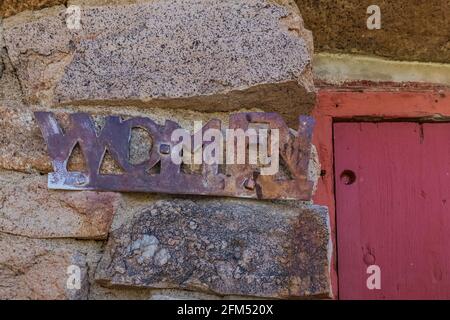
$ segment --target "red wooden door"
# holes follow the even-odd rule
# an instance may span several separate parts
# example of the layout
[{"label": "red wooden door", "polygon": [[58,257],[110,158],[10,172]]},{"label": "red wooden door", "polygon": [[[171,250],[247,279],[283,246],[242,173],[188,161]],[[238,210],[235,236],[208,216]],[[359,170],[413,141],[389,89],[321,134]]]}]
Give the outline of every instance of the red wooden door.
[{"label": "red wooden door", "polygon": [[[404,122],[388,122],[384,123],[335,123],[334,131],[336,186],[337,248],[339,292],[339,299],[450,299],[450,123],[429,123],[423,124]],[[367,270],[368,265],[380,266],[381,289],[368,290],[367,283],[368,275]]]}]

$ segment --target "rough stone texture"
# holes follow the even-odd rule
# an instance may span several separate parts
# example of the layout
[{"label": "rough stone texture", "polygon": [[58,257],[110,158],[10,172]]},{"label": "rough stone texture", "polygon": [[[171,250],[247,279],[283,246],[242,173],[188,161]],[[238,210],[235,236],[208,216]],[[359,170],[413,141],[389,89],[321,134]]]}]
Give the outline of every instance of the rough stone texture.
[{"label": "rough stone texture", "polygon": [[123,287],[119,288],[103,287],[95,282],[91,282],[88,299],[91,300],[207,300],[230,299],[245,299],[245,297],[237,297],[233,296],[221,297],[214,295],[191,291],[182,290],[166,289],[131,288],[125,288]]},{"label": "rough stone texture", "polygon": [[312,36],[304,27],[296,8],[269,0],[239,1],[164,0],[123,6],[82,7],[82,31],[69,30],[65,25],[64,7],[54,7],[35,12],[25,12],[4,20],[5,40],[11,60],[16,69],[28,102],[45,104],[74,102],[92,104],[109,102],[119,104],[126,99],[140,105],[193,109],[211,111],[225,111],[256,107],[283,113],[293,124],[298,113],[309,113],[314,104],[315,96],[311,70]]},{"label": "rough stone texture", "polygon": [[[0,168],[32,173],[28,174],[0,171],[0,299],[202,299],[268,297],[323,297],[329,294],[328,224],[326,210],[313,206],[295,208],[290,205],[225,199],[175,200],[164,195],[130,194],[120,196],[108,193],[51,191],[46,188],[46,176],[36,174],[52,171],[44,142],[31,113],[35,110],[56,111],[63,127],[67,124],[67,112],[81,111],[91,113],[99,126],[103,115],[147,116],[162,124],[168,118],[191,130],[192,120],[221,119],[226,127],[230,110],[243,111],[278,111],[297,129],[297,114],[306,113],[313,107],[315,98],[311,72],[312,38],[291,0],[213,0],[209,1],[191,0],[70,0],[67,4],[102,5],[101,9],[83,7],[83,30],[71,31],[65,25],[65,6],[53,6],[67,1],[26,1],[4,0],[0,4],[0,16],[9,17],[0,22]],[[156,268],[146,283],[119,283],[117,275],[106,278],[108,270],[103,263],[112,258],[110,246],[102,259],[104,241],[77,240],[65,237],[105,239],[114,212],[113,237],[108,245],[120,250],[118,239],[142,241],[131,259],[138,258],[139,252],[148,258],[143,265],[135,265],[137,272],[151,265]],[[133,161],[138,162],[152,146],[145,135],[133,133],[131,149]],[[66,290],[67,268],[71,263],[82,267],[82,291]],[[70,159],[69,170],[83,171],[84,165],[79,151]],[[320,168],[314,150],[309,173],[316,182]],[[112,173],[117,169],[112,161],[105,161],[104,170]],[[151,258],[154,238],[145,237],[148,230],[158,239],[158,245]],[[160,209],[152,217],[152,208],[159,208],[162,203],[168,211]],[[94,281],[94,274],[101,259],[97,275],[102,281]],[[27,9],[37,9],[51,7],[40,11],[28,11],[13,15]],[[161,199],[167,199],[150,208],[149,204]],[[222,250],[222,239],[231,244]],[[186,258],[184,262],[175,261],[176,257]],[[139,225],[140,221],[149,222],[149,226]],[[144,4],[116,6],[135,2]]]},{"label": "rough stone texture", "polygon": [[3,59],[4,61],[3,54],[4,49],[5,45],[4,43],[3,32],[2,19],[0,18],[0,55],[0,81],[3,75],[4,68],[4,64]]},{"label": "rough stone texture", "polygon": [[[412,0],[401,0],[393,1],[383,0],[375,2],[367,0],[295,0],[304,19],[306,27],[311,29],[314,33],[316,52],[332,52],[373,54],[399,60],[412,60],[442,62],[450,62],[450,36],[448,12],[450,12],[450,3],[446,0],[434,0],[428,1]],[[127,4],[147,1],[143,0],[72,0],[68,1],[64,0],[3,0],[0,6],[0,16],[6,17],[28,9],[38,9],[57,4],[98,5]],[[374,31],[366,29],[366,8],[372,4],[376,4],[380,6],[382,14],[382,29]],[[283,1],[277,0],[277,2],[294,2],[292,1]]]},{"label": "rough stone texture", "polygon": [[[94,281],[94,273],[97,265],[103,253],[103,241],[94,241],[67,239],[33,239],[26,237],[11,235],[0,232],[0,299],[106,299],[110,300],[125,299],[141,300],[154,299],[217,299],[221,297],[202,293],[179,290],[159,290],[128,288],[118,288],[120,289],[102,287]],[[78,265],[81,269],[81,290],[66,290],[66,282],[68,278],[67,267],[72,264]],[[123,214],[132,208],[124,208]],[[128,195],[132,198],[139,195]]]},{"label": "rough stone texture", "polygon": [[[88,294],[89,286],[87,275],[87,258],[85,253],[69,246],[66,244],[51,243],[47,241],[14,236],[0,233],[0,299],[43,299],[47,300],[60,299],[86,299]],[[81,271],[81,290],[68,289],[66,284],[68,279],[67,268],[71,265],[76,265],[80,267]]]},{"label": "rough stone texture", "polygon": [[1,68],[0,77],[0,104],[6,102],[11,105],[17,105],[21,103],[22,97],[22,92],[19,81],[16,75],[13,67],[8,57],[5,49],[0,47],[0,70]]},{"label": "rough stone texture", "polygon": [[4,41],[3,32],[2,20],[0,17],[0,101],[20,101],[22,96],[20,84],[17,78],[13,67],[7,54]]},{"label": "rough stone texture", "polygon": [[25,172],[31,172],[36,170],[42,172],[50,172],[52,169],[50,160],[47,154],[45,143],[38,127],[33,118],[32,112],[21,108],[11,108],[0,106],[0,168]]},{"label": "rough stone texture", "polygon": [[116,5],[121,5],[130,4],[143,3],[152,1],[154,0],[68,0],[67,2],[67,6],[73,5],[86,6],[97,6]]},{"label": "rough stone texture", "polygon": [[3,35],[3,29],[2,20],[0,17],[0,48],[3,48],[5,45]]},{"label": "rough stone texture", "polygon": [[354,83],[360,81],[368,81],[390,83],[404,83],[411,82],[418,83],[437,84],[450,86],[450,64],[396,61],[364,56],[343,54],[335,54],[321,53],[314,56],[314,72],[316,81],[316,85],[320,82],[333,85],[339,85],[347,83]]},{"label": "rough stone texture", "polygon": [[71,38],[70,30],[66,27],[65,20],[65,7],[57,6],[39,11],[26,11],[19,14],[3,20],[4,36],[5,42],[9,57],[15,69],[21,84],[25,98],[28,103],[38,103],[50,100],[55,83],[62,75],[65,65],[70,62],[71,56],[70,42]]},{"label": "rough stone texture", "polygon": [[106,239],[114,216],[120,203],[120,194],[108,192],[65,192],[48,190],[46,176],[24,174],[0,171],[0,232],[36,238],[65,238],[96,239]]},{"label": "rough stone texture", "polygon": [[253,201],[187,200],[175,200],[159,201],[143,210],[126,224],[112,232],[103,257],[96,271],[96,279],[103,284],[113,286],[160,288],[176,288],[199,291],[221,295],[243,295],[278,298],[321,297],[328,296],[330,292],[329,273],[329,229],[327,208],[316,206],[290,206],[279,204],[270,204]]},{"label": "rough stone texture", "polygon": [[[397,60],[428,61],[450,63],[450,0],[431,0],[427,1],[415,0],[374,0],[295,0],[304,19],[306,27],[313,31],[314,43],[317,52],[324,52],[357,53],[381,56]],[[377,4],[381,10],[382,20],[381,30],[367,30],[366,21],[369,16],[366,12],[368,5]]]},{"label": "rough stone texture", "polygon": [[4,65],[4,56],[3,58],[4,52],[5,43],[4,45],[3,31],[2,20],[0,17],[0,80],[1,80],[5,66]]},{"label": "rough stone texture", "polygon": [[3,0],[0,3],[0,17],[8,17],[19,13],[26,10],[37,10],[57,5],[69,5],[73,4],[82,5],[95,5],[118,4],[122,4],[142,2],[150,1],[152,0],[77,0],[73,1],[63,0]]},{"label": "rough stone texture", "polygon": [[3,0],[0,3],[0,17],[8,17],[16,14],[25,10],[36,10],[52,6],[59,4],[63,4],[67,3],[67,0]]}]

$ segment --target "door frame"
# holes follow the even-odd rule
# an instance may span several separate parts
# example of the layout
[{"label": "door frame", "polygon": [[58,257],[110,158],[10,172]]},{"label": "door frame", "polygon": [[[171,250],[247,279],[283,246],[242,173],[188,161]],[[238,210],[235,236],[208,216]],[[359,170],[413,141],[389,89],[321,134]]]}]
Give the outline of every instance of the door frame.
[{"label": "door frame", "polygon": [[428,85],[410,84],[404,87],[379,85],[360,87],[331,88],[327,87],[319,89],[316,104],[313,113],[316,123],[313,135],[313,142],[317,149],[321,166],[321,173],[318,181],[317,190],[313,198],[314,203],[327,206],[329,210],[332,245],[331,269],[330,273],[333,296],[334,300],[339,298],[338,286],[337,249],[335,186],[333,136],[333,123],[339,121],[380,121],[384,120],[425,121],[450,121],[450,87]]}]

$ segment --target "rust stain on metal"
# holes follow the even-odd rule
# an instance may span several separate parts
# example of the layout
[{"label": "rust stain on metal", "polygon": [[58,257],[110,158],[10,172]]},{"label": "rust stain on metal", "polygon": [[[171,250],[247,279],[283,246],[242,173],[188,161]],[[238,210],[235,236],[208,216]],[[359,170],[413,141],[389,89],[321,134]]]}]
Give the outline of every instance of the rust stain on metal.
[{"label": "rust stain on metal", "polygon": [[[70,113],[70,123],[64,133],[52,112],[35,112],[35,116],[47,145],[54,171],[49,174],[48,186],[52,189],[113,191],[126,192],[155,192],[159,193],[209,195],[269,199],[288,199],[311,200],[313,183],[307,177],[314,120],[308,116],[300,116],[298,131],[290,130],[278,113],[265,113],[255,112],[234,114],[230,116],[230,129],[240,129],[247,130],[251,124],[265,124],[269,129],[279,129],[279,156],[287,175],[260,175],[260,168],[248,164],[228,164],[226,173],[220,172],[218,164],[207,165],[203,162],[201,174],[182,173],[181,164],[175,164],[171,158],[171,151],[176,143],[171,140],[172,132],[180,127],[177,123],[167,120],[163,126],[148,118],[140,117],[124,120],[119,116],[107,116],[102,130],[97,133],[94,122],[87,113]],[[140,164],[130,164],[130,137],[132,128],[142,128],[148,132],[153,142],[148,159]],[[86,172],[67,171],[67,163],[74,148],[78,143],[81,147],[87,167]],[[123,174],[101,174],[100,170],[106,150],[123,170]],[[221,129],[221,120],[211,120],[203,127],[202,132],[209,128]],[[159,173],[149,173],[155,166],[159,166]]]}]

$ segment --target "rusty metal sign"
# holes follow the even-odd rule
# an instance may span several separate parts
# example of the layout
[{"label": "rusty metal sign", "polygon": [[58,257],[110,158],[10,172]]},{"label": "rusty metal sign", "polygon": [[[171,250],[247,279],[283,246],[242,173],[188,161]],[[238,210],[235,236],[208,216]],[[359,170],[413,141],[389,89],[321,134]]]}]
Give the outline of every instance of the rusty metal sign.
[{"label": "rusty metal sign", "polygon": [[[311,200],[313,183],[308,180],[308,168],[310,156],[313,119],[307,116],[300,116],[298,130],[292,130],[285,123],[281,116],[276,113],[253,112],[232,114],[229,120],[228,130],[242,129],[244,131],[256,124],[263,124],[269,132],[275,130],[279,131],[278,145],[280,169],[272,175],[261,175],[262,166],[245,163],[236,164],[202,163],[200,173],[183,172],[181,163],[174,162],[172,157],[177,144],[173,139],[173,132],[181,127],[175,122],[167,120],[163,126],[148,118],[138,117],[124,120],[119,116],[107,116],[101,129],[97,129],[91,116],[85,113],[74,113],[69,115],[69,125],[63,130],[52,112],[35,112],[35,116],[45,140],[52,163],[54,172],[50,173],[48,179],[48,187],[52,189],[134,192],[147,192],[177,194],[210,195],[265,199],[290,199]],[[148,158],[143,163],[135,164],[130,162],[130,146],[131,130],[135,128],[141,128],[149,133],[152,143]],[[68,171],[67,165],[74,148],[78,144],[81,148],[87,169],[82,172]],[[107,150],[123,171],[119,174],[102,174],[100,169]],[[202,127],[202,133],[209,129],[223,130],[220,120],[211,120]],[[249,148],[248,138],[245,142],[245,148]],[[206,146],[209,142],[203,142],[202,147]],[[151,169],[158,167],[157,171]]]}]

